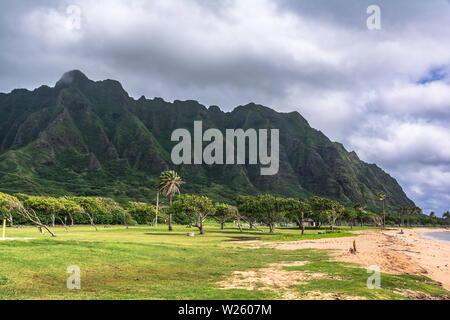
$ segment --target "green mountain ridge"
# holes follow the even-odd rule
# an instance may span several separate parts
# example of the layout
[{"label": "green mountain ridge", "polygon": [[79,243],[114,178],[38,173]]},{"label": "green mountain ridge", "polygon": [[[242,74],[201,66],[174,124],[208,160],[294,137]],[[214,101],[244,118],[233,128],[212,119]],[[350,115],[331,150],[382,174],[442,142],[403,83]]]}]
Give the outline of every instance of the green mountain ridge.
[{"label": "green mountain ridge", "polygon": [[[213,200],[233,203],[237,194],[248,194],[271,193],[279,196],[306,198],[312,195],[326,196],[349,204],[358,202],[369,207],[379,207],[377,193],[382,190],[388,195],[387,206],[415,205],[406,195],[396,180],[375,165],[365,163],[359,159],[355,152],[347,152],[342,144],[332,142],[321,132],[311,128],[306,120],[297,112],[279,113],[269,108],[254,103],[238,107],[231,112],[223,112],[216,105],[207,108],[196,101],[181,101],[167,102],[160,98],[148,99],[142,97],[137,100],[130,97],[119,82],[112,80],[94,82],[79,71],[72,71],[65,74],[53,88],[44,85],[33,91],[21,89],[0,96],[0,191],[12,193],[17,192],[47,195],[100,195],[113,197],[120,201],[130,200],[149,201],[156,197],[155,186],[160,172],[167,169],[175,169],[188,183],[181,189],[186,193],[199,193],[209,195]],[[175,129],[184,128],[192,132],[195,120],[203,120],[203,129],[218,128],[223,132],[227,129],[280,129],[280,172],[274,176],[260,176],[260,165],[226,165],[222,166],[192,165],[175,166],[171,163],[170,154],[175,143],[171,141],[171,134]]]}]

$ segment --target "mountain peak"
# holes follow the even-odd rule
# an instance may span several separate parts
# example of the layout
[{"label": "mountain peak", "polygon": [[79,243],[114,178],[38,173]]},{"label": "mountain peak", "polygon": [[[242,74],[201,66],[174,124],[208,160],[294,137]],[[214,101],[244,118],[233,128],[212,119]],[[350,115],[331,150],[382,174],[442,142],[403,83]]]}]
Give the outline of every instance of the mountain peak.
[{"label": "mountain peak", "polygon": [[78,70],[73,70],[63,74],[63,75],[60,79],[56,84],[57,88],[59,86],[68,86],[74,84],[78,84],[83,83],[87,81],[90,81],[86,75],[82,72]]}]

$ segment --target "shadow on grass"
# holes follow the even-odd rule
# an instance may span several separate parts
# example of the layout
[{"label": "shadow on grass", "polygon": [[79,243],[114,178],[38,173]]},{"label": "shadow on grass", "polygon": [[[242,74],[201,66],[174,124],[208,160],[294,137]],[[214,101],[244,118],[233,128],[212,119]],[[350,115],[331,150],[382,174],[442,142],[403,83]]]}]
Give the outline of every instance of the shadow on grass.
[{"label": "shadow on grass", "polygon": [[[231,231],[226,231],[227,229],[223,230],[208,230],[208,233],[226,234],[243,235],[247,234],[250,235],[261,235],[272,236],[276,234],[271,234],[268,232],[264,232],[253,230],[255,231],[247,230],[249,229],[241,231],[240,233],[238,229],[228,229],[229,230]],[[233,231],[230,230],[235,230]]]},{"label": "shadow on grass", "polygon": [[154,232],[156,233],[144,233],[144,235],[148,235],[163,236],[181,236],[186,237],[186,234],[189,232],[183,233],[173,233],[169,232],[165,233],[160,233]]},{"label": "shadow on grass", "polygon": [[237,242],[254,241],[261,240],[261,238],[259,237],[229,237],[228,236],[229,240],[225,240],[223,241],[230,242]]}]

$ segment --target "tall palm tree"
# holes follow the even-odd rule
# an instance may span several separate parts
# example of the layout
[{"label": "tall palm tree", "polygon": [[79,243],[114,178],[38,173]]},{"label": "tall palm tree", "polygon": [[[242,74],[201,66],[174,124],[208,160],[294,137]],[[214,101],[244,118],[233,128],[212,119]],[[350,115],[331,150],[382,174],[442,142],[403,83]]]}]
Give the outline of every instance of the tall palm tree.
[{"label": "tall palm tree", "polygon": [[359,203],[356,203],[353,207],[353,208],[355,211],[357,215],[357,219],[359,218],[361,225],[362,227],[362,216],[365,208]]},{"label": "tall palm tree", "polygon": [[412,207],[412,215],[416,215],[414,216],[422,214],[422,209],[418,207],[414,207],[413,209]]},{"label": "tall palm tree", "polygon": [[405,207],[405,212],[407,220],[407,224],[406,224],[408,228],[410,225],[410,215],[412,215],[414,210],[414,209],[408,206]]},{"label": "tall palm tree", "polygon": [[379,199],[382,203],[383,215],[383,228],[385,228],[386,224],[385,226],[386,220],[385,210],[385,206],[386,194],[383,192],[379,192],[378,195]]},{"label": "tall palm tree", "polygon": [[443,214],[443,218],[447,219],[449,223],[450,221],[450,213],[448,210],[447,212]]},{"label": "tall palm tree", "polygon": [[405,216],[407,216],[409,211],[409,207],[407,206],[400,206],[397,210],[397,211],[399,215],[400,222],[400,226],[402,226],[404,223]]},{"label": "tall palm tree", "polygon": [[[172,206],[173,197],[176,193],[180,193],[180,189],[181,185],[185,183],[181,178],[175,171],[171,170],[172,171],[165,171],[161,173],[160,178],[158,189],[158,192],[165,196],[169,196],[169,202],[171,208]],[[173,231],[172,222],[172,214],[169,210],[169,231]]]}]

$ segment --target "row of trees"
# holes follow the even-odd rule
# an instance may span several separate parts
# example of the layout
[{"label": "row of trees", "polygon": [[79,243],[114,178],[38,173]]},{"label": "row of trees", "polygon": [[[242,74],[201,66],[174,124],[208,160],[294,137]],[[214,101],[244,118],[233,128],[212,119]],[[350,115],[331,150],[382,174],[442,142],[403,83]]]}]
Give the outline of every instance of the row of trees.
[{"label": "row of trees", "polygon": [[238,206],[237,210],[230,206],[225,204],[217,204],[214,206],[208,197],[189,195],[179,196],[173,204],[173,199],[176,194],[180,194],[180,187],[185,183],[175,171],[166,171],[161,174],[158,189],[157,212],[159,207],[159,194],[169,197],[169,231],[173,231],[172,222],[172,215],[182,215],[187,217],[189,224],[193,225],[199,228],[201,235],[204,231],[203,224],[207,217],[213,217],[221,223],[222,229],[227,219],[235,218],[238,222],[238,226],[242,230],[240,221],[245,220],[249,223],[251,228],[257,222],[261,222],[269,226],[270,232],[274,233],[274,228],[277,223],[291,219],[303,227],[302,233],[304,231],[304,219],[315,212],[319,221],[325,220],[329,221],[332,230],[338,218],[342,216],[345,210],[343,206],[337,202],[329,199],[317,197],[313,197],[309,203],[294,199],[277,198],[271,195],[262,195],[257,197],[243,196],[238,197],[237,202]]},{"label": "row of trees", "polygon": [[418,207],[401,206],[396,210],[397,212],[400,224],[403,225],[404,223],[405,218],[406,218],[408,227],[410,224],[410,218],[414,216],[418,216],[422,214],[422,209]]},{"label": "row of trees", "polygon": [[250,227],[258,221],[268,226],[273,234],[275,225],[281,223],[296,223],[301,229],[303,235],[305,230],[306,219],[311,219],[320,227],[324,224],[328,224],[333,231],[338,221],[344,221],[352,227],[359,221],[361,223],[374,222],[379,226],[382,220],[379,215],[364,210],[359,204],[351,208],[346,208],[338,202],[330,199],[316,196],[312,197],[309,201],[303,201],[292,198],[277,198],[271,195],[263,195],[255,197],[243,196],[237,198],[239,215],[249,221]]},{"label": "row of trees", "polygon": [[[156,218],[156,212],[155,207],[146,203],[130,202],[123,207],[112,199],[99,197],[62,197],[58,198],[52,197],[31,196],[22,194],[11,195],[0,193],[0,218],[5,219],[9,222],[10,226],[14,226],[14,223],[23,224],[31,223],[37,226],[41,231],[46,230],[53,236],[57,236],[50,228],[58,224],[63,225],[67,232],[69,227],[75,224],[90,224],[98,231],[97,224],[123,224],[128,228],[128,224],[145,224],[154,223]],[[159,219],[167,220],[164,215],[160,215]]]},{"label": "row of trees", "polygon": [[[20,224],[31,223],[37,225],[41,232],[46,229],[52,236],[56,236],[50,228],[60,223],[67,229],[75,224],[90,224],[98,231],[97,224],[123,224],[128,228],[128,224],[152,224],[157,225],[158,221],[168,222],[169,231],[173,231],[173,221],[196,227],[204,234],[204,224],[207,219],[213,219],[220,223],[222,230],[226,222],[234,220],[242,232],[242,221],[248,223],[251,228],[255,228],[259,224],[267,225],[272,234],[276,225],[280,223],[296,223],[302,230],[302,235],[305,230],[305,219],[312,219],[319,227],[323,224],[328,224],[332,231],[337,222],[344,222],[352,227],[358,223],[362,224],[370,222],[382,228],[386,225],[386,221],[402,225],[405,216],[410,226],[410,218],[419,217],[423,219],[420,208],[401,207],[397,209],[398,216],[386,215],[384,204],[387,195],[383,193],[378,194],[383,208],[381,215],[366,210],[359,204],[349,208],[333,200],[316,196],[307,201],[291,198],[282,198],[271,195],[247,196],[240,196],[236,199],[237,207],[219,203],[215,204],[206,196],[180,195],[180,187],[185,183],[175,171],[166,171],[161,173],[158,185],[156,207],[150,204],[139,202],[129,202],[122,206],[110,198],[94,197],[42,197],[19,194],[11,195],[0,193],[0,218],[6,218],[12,227],[15,221]],[[159,195],[168,197],[169,207],[161,210],[159,202]],[[445,213],[444,218],[450,223],[450,213]],[[432,221],[437,221],[436,217],[431,214],[428,218]]]},{"label": "row of trees", "polygon": [[[210,199],[204,196],[188,195],[178,195],[169,210],[170,215],[174,215],[177,221],[183,221],[187,224],[198,228],[201,234],[205,234],[204,227],[204,222],[209,218],[213,219],[220,223],[222,230],[226,222],[234,220],[242,232],[242,222],[247,223],[251,229],[257,229],[257,225],[264,225],[269,227],[270,233],[274,233],[276,225],[283,223],[296,223],[301,229],[303,235],[305,230],[305,223],[306,219],[311,218],[320,226],[326,223],[330,225],[330,229],[333,230],[338,220],[345,220],[352,226],[359,220],[361,223],[371,221],[381,221],[377,224],[381,225],[382,219],[376,214],[367,212],[359,206],[352,208],[346,208],[336,201],[330,199],[318,197],[312,197],[310,201],[303,201],[292,198],[282,198],[267,194],[254,197],[250,196],[239,196],[236,201],[238,205],[237,207],[219,203],[214,205]],[[378,220],[373,217],[378,217]]]}]

